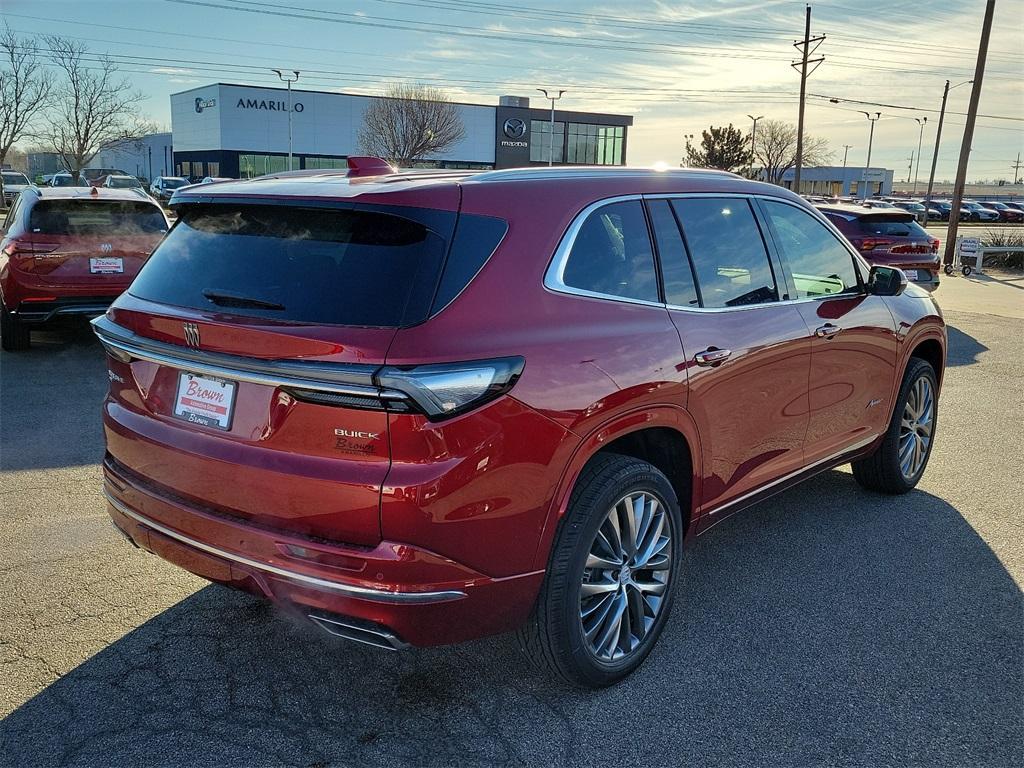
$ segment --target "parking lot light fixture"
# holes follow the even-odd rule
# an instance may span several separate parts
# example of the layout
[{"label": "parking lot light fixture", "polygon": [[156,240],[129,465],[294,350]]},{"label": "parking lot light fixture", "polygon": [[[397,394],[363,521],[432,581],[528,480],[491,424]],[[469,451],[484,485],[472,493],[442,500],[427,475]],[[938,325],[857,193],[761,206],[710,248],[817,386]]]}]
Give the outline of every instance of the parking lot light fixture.
[{"label": "parking lot light fixture", "polygon": [[919,140],[916,165],[914,175],[914,179],[913,194],[916,195],[918,182],[923,135],[923,130],[927,122],[927,117],[913,119],[920,125],[919,133]]},{"label": "parking lot light fixture", "polygon": [[296,82],[299,78],[300,72],[293,70],[291,75],[285,75],[281,70],[273,69],[272,71],[277,74],[282,81],[287,83],[287,87],[288,95],[287,100],[288,122],[288,171],[293,170],[293,132],[292,123],[293,117],[292,110],[291,83]]},{"label": "parking lot light fixture", "polygon": [[566,91],[561,89],[557,91],[557,95],[551,95],[547,89],[539,88],[537,90],[543,93],[547,99],[551,100],[550,126],[549,143],[549,166],[553,166],[553,143],[555,115],[555,102],[563,96]]},{"label": "parking lot light fixture", "polygon": [[746,116],[752,120],[751,147],[751,151],[750,174],[752,175],[753,171],[754,155],[756,149],[756,145],[755,143],[757,122],[765,116],[761,115],[756,117],[749,114]]},{"label": "parking lot light fixture", "polygon": [[863,194],[861,195],[862,199],[868,198],[867,189],[867,176],[869,172],[873,140],[873,132],[875,122],[880,119],[880,112],[875,112],[873,118],[870,112],[862,111],[870,122],[869,141],[867,156],[863,177],[864,185]]}]

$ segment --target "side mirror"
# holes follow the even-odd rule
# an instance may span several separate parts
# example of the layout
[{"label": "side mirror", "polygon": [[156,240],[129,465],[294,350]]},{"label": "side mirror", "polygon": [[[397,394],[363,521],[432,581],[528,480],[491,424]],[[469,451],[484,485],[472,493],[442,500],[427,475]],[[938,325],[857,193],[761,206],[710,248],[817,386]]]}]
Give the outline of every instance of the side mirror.
[{"label": "side mirror", "polygon": [[900,268],[877,265],[870,268],[868,287],[871,294],[881,296],[897,296],[904,292],[908,284],[908,280],[905,273]]}]

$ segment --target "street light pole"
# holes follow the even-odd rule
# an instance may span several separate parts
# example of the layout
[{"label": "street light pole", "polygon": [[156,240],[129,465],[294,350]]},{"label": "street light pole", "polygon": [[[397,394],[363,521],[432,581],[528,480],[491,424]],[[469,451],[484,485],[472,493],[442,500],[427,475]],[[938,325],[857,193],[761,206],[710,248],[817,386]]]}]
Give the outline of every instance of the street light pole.
[{"label": "street light pole", "polygon": [[756,130],[757,122],[765,116],[756,116],[748,114],[747,116],[752,120],[753,124],[751,138],[751,156],[750,173],[752,174],[754,160],[754,156],[756,145],[755,141],[756,137]]},{"label": "street light pole", "polygon": [[848,150],[854,146],[852,145],[844,145],[844,151],[843,170],[845,171],[847,164]]},{"label": "street light pole", "polygon": [[537,90],[543,93],[545,97],[551,101],[550,125],[549,142],[549,166],[553,166],[553,144],[554,134],[555,112],[555,101],[561,98],[566,91],[564,90],[558,90],[557,95],[552,96],[546,89],[538,88]]},{"label": "street light pole", "polygon": [[925,200],[926,216],[929,203],[932,195],[943,124],[948,95],[951,90],[966,84],[973,83],[973,80],[964,81],[954,86],[950,87],[950,81],[946,79],[942,99],[938,124],[928,185]]},{"label": "street light pole", "polygon": [[863,190],[862,199],[868,198],[867,191],[867,175],[869,171],[872,149],[874,124],[880,117],[880,112],[876,112],[873,118],[870,112],[862,111],[870,122],[869,143],[867,154],[867,158],[863,176]]},{"label": "street light pole", "polygon": [[923,135],[923,130],[927,122],[927,117],[922,118],[914,118],[918,123],[920,127],[919,134],[919,141],[917,153],[917,160],[914,175],[914,179],[913,194],[916,195],[918,182]]},{"label": "street light pole", "polygon": [[291,82],[295,82],[299,79],[300,71],[292,71],[293,77],[284,75],[281,70],[275,69],[271,71],[276,73],[281,80],[287,84],[288,97],[287,98],[288,122],[288,171],[293,170],[293,131],[292,122],[293,118],[292,111]]}]

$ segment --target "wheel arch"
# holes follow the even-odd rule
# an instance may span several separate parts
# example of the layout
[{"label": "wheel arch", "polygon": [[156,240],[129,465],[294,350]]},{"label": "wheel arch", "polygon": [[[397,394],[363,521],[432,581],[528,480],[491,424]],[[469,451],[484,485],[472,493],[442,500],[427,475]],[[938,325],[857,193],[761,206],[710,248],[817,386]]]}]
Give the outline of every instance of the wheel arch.
[{"label": "wheel arch", "polygon": [[694,421],[686,411],[676,406],[667,405],[644,409],[621,415],[598,427],[582,440],[564,470],[553,497],[538,544],[534,567],[546,568],[551,548],[561,522],[565,516],[572,491],[582,471],[594,457],[608,453],[617,453],[648,461],[664,473],[675,490],[680,503],[687,537],[694,533],[701,488],[701,455],[699,438]]}]

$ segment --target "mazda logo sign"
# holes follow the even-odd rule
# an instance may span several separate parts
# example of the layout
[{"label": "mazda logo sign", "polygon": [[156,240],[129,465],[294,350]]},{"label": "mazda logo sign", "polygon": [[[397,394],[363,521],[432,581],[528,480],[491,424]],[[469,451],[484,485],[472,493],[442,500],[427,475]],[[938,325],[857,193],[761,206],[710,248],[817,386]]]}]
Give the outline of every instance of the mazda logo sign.
[{"label": "mazda logo sign", "polygon": [[527,126],[524,120],[517,118],[509,118],[504,123],[503,128],[503,132],[505,136],[511,139],[522,139],[525,135]]}]

